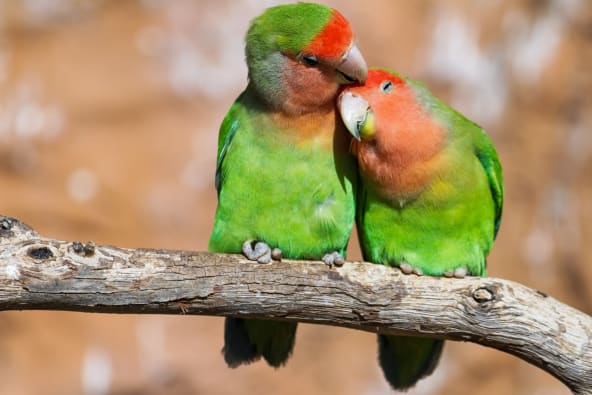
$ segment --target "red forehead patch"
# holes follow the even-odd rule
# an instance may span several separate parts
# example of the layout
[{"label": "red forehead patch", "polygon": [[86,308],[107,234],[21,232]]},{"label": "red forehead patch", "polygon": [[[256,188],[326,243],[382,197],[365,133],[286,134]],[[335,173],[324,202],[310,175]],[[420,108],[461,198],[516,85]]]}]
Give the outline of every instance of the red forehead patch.
[{"label": "red forehead patch", "polygon": [[304,50],[305,53],[311,54],[324,59],[338,58],[342,56],[348,48],[353,39],[353,33],[349,23],[342,14],[335,10],[333,10],[331,18],[323,30],[317,34],[317,35]]},{"label": "red forehead patch", "polygon": [[402,78],[389,72],[385,70],[379,69],[370,69],[368,73],[367,79],[364,86],[371,87],[375,87],[379,85],[383,82],[387,80],[391,81],[394,85],[402,85],[405,83]]}]

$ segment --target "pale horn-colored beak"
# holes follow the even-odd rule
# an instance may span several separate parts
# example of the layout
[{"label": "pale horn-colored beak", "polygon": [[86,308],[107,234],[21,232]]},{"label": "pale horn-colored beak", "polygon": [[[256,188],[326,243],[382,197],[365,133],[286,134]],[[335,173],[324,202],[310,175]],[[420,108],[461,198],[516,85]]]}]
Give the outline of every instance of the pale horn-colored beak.
[{"label": "pale horn-colored beak", "polygon": [[364,83],[367,77],[368,72],[368,68],[364,58],[355,43],[344,57],[341,64],[336,68],[341,77],[342,77],[343,83],[352,83],[356,82],[360,83]]},{"label": "pale horn-colored beak", "polygon": [[369,105],[367,101],[358,95],[345,91],[339,96],[338,103],[338,107],[344,124],[350,133],[356,140],[361,141],[361,136],[360,132],[365,126],[369,111]]}]

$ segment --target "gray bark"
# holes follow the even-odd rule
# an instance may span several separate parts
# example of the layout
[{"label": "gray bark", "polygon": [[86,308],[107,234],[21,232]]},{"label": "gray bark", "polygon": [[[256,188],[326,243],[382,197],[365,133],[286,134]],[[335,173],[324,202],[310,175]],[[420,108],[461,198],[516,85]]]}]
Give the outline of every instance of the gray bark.
[{"label": "gray bark", "polygon": [[592,394],[592,317],[566,305],[540,292],[511,281],[494,278],[451,279],[405,275],[396,269],[362,262],[347,262],[340,268],[330,268],[321,262],[285,261],[263,265],[247,261],[240,255],[145,249],[131,249],[55,240],[42,237],[21,222],[7,217],[0,217],[0,310],[63,310],[111,313],[187,314],[275,319],[347,327],[377,333],[435,337],[450,340],[474,342],[513,354],[557,377],[576,394]]}]

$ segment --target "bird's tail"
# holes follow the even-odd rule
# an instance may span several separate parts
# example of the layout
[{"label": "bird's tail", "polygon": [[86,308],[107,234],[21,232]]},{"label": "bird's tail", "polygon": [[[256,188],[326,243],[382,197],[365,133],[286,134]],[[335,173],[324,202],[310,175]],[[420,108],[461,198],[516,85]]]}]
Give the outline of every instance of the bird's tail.
[{"label": "bird's tail", "polygon": [[410,337],[378,335],[379,351],[379,362],[385,377],[392,387],[396,390],[405,390],[416,384],[420,379],[429,375],[433,372],[439,360],[443,347],[444,341],[435,339]]},{"label": "bird's tail", "polygon": [[242,364],[248,364],[257,360],[262,357],[266,360],[269,365],[276,368],[284,365],[291,354],[293,349],[297,324],[284,322],[263,320],[248,320],[237,318],[226,318],[225,322],[224,343],[224,347],[222,351],[226,362],[229,367],[234,368]]}]

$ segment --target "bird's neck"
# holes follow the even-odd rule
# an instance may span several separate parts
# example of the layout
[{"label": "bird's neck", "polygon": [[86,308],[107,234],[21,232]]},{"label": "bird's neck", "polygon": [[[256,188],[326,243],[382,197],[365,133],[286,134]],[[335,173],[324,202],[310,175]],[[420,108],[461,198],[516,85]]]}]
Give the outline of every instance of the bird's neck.
[{"label": "bird's neck", "polygon": [[[255,92],[248,87],[240,99],[252,109],[255,124],[259,125],[258,130],[262,138],[277,142],[282,145],[289,145],[303,147],[314,145],[329,150],[333,149],[335,133],[339,128],[339,134],[348,137],[333,105],[321,108],[297,115],[270,106]],[[345,150],[347,153],[347,141]]]}]

